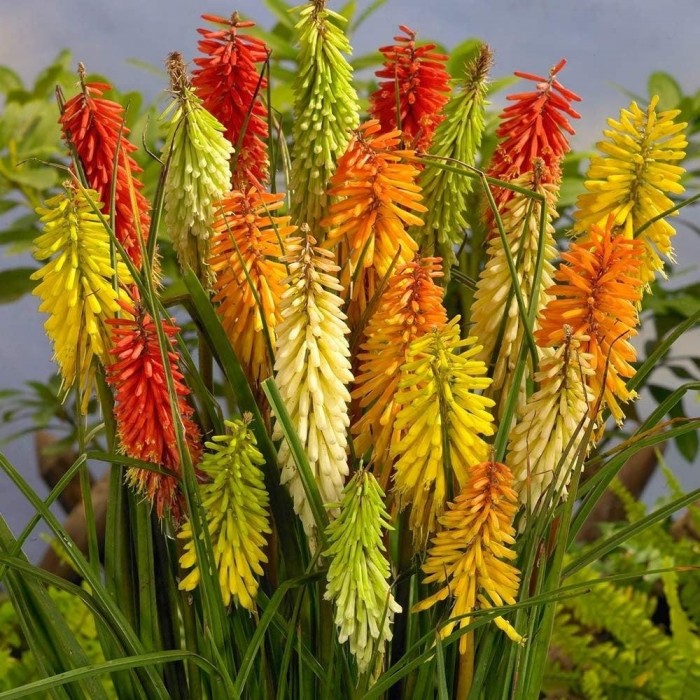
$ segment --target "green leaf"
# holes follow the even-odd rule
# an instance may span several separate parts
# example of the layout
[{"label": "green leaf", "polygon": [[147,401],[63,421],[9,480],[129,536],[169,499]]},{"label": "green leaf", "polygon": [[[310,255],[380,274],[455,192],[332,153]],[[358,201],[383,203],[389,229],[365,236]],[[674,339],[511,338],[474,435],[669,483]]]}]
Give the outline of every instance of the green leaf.
[{"label": "green leaf", "polygon": [[34,284],[30,277],[31,274],[36,271],[36,268],[30,268],[23,267],[2,271],[0,273],[0,304],[13,303],[32,290]]},{"label": "green leaf", "polygon": [[686,461],[692,464],[694,461],[698,453],[699,444],[698,431],[694,431],[680,435],[675,438],[675,443],[679,451]]},{"label": "green leaf", "polygon": [[108,661],[84,667],[58,674],[50,678],[43,679],[26,685],[20,688],[0,693],[0,700],[12,700],[29,696],[34,693],[60,687],[68,683],[86,679],[92,679],[104,674],[142,667],[146,667],[178,661],[187,660],[194,662],[211,675],[220,675],[217,668],[205,659],[191,651],[163,651]]},{"label": "green leaf", "polygon": [[10,211],[18,205],[18,203],[14,201],[10,200],[0,200],[0,215]]},{"label": "green leaf", "polygon": [[0,93],[5,94],[13,90],[19,90],[23,89],[23,84],[21,79],[17,73],[7,66],[0,66]]},{"label": "green leaf", "polygon": [[658,108],[661,110],[675,109],[679,104],[683,95],[680,87],[677,81],[670,75],[664,72],[653,72],[648,79],[648,90],[650,97],[658,94],[659,100]]},{"label": "green leaf", "polygon": [[562,577],[567,578],[586,566],[595,561],[633,537],[639,534],[656,523],[664,520],[683,508],[700,499],[700,489],[696,489],[662,507],[618,531],[613,535],[597,542],[583,554],[573,560],[563,572]]},{"label": "green leaf", "polygon": [[270,11],[279,21],[283,25],[292,30],[294,29],[294,18],[290,11],[293,8],[283,0],[264,0],[264,3]]}]

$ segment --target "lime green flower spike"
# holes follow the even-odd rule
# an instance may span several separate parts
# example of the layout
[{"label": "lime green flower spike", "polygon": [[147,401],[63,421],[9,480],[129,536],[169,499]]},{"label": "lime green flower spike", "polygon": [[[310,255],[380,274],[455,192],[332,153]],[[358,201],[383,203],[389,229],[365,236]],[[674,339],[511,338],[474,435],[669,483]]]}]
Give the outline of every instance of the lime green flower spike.
[{"label": "lime green flower spike", "polygon": [[461,243],[467,224],[464,214],[467,208],[467,197],[472,189],[472,181],[470,177],[431,166],[430,162],[453,165],[458,161],[474,167],[481,143],[485,122],[484,112],[486,104],[487,78],[492,61],[492,54],[488,45],[483,45],[478,55],[466,68],[466,76],[458,93],[454,95],[444,108],[445,118],[437,128],[428,154],[437,158],[426,160],[426,166],[419,179],[428,211],[424,216],[424,226],[411,231],[416,241],[420,244],[422,253],[429,256],[437,255],[443,258],[445,274],[449,275],[450,268],[455,262],[454,246]]},{"label": "lime green flower spike", "polygon": [[382,528],[391,529],[390,518],[384,504],[384,494],[374,476],[361,468],[345,487],[340,505],[340,515],[326,529],[329,545],[323,556],[329,557],[328,582],[325,598],[335,603],[335,621],[339,629],[339,643],[348,641],[361,673],[370,670],[370,665],[376,651],[379,659],[383,656],[384,643],[392,638],[391,626],[394,614],[401,611],[392,594],[388,581],[390,569],[382,539]]},{"label": "lime green flower spike", "polygon": [[181,54],[171,53],[167,63],[174,98],[160,119],[168,119],[167,135],[163,149],[163,160],[168,163],[164,194],[165,224],[173,243],[182,271],[192,268],[199,278],[208,285],[214,280],[208,266],[211,232],[216,203],[230,190],[231,173],[229,163],[233,148],[224,135],[224,128],[203,106],[190,84]]},{"label": "lime green flower spike", "polygon": [[312,0],[300,8],[300,19],[296,26],[299,44],[298,75],[294,85],[295,93],[291,182],[291,208],[293,220],[298,223],[308,223],[314,236],[319,240],[322,233],[319,223],[327,208],[328,198],[326,190],[338,159],[345,149],[350,137],[350,133],[359,124],[359,110],[357,94],[352,85],[352,68],[344,55],[351,52],[350,43],[340,27],[347,21],[341,15],[326,8],[324,0]]},{"label": "lime green flower spike", "polygon": [[[206,516],[224,604],[228,605],[232,599],[247,610],[254,611],[258,585],[257,577],[263,574],[262,564],[268,561],[263,549],[266,543],[265,535],[271,532],[267,509],[269,498],[264,485],[264,477],[260,467],[265,461],[256,446],[255,437],[247,426],[251,417],[248,413],[243,420],[224,421],[231,434],[213,437],[205,446],[211,451],[206,453],[198,468],[209,480],[201,486],[202,506]],[[177,537],[186,541],[180,563],[183,568],[193,570],[178,584],[181,590],[192,590],[198,585],[200,578],[190,520],[187,520]]]}]

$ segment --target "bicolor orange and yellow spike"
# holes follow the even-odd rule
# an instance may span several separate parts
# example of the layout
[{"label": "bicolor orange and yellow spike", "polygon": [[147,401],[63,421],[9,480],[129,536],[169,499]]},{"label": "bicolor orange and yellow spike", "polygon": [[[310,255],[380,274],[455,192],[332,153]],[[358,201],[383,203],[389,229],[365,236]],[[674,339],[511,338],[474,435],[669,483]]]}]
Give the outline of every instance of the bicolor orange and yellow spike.
[{"label": "bicolor orange and yellow spike", "polygon": [[365,331],[366,339],[358,355],[360,366],[352,396],[362,414],[351,428],[355,437],[355,452],[363,456],[371,447],[372,451],[370,460],[383,488],[387,488],[392,466],[391,451],[402,433],[394,427],[399,408],[395,402],[402,366],[406,361],[410,344],[432,330],[443,330],[448,320],[442,303],[443,289],[434,282],[442,275],[439,258],[423,258],[402,264],[389,279],[376,310],[371,316]]},{"label": "bicolor orange and yellow spike", "polygon": [[[421,601],[412,609],[417,612],[424,610],[449,597],[455,599],[449,617],[462,619],[445,624],[441,629],[441,636],[449,636],[456,626],[465,627],[471,623],[470,614],[476,610],[515,604],[520,582],[520,573],[510,562],[517,557],[512,547],[515,542],[515,532],[512,524],[517,508],[517,496],[512,487],[512,474],[504,464],[488,461],[472,467],[462,490],[440,518],[441,529],[433,539],[426,562],[422,567],[425,574],[424,583],[439,583],[443,585],[436,593]],[[524,639],[507,620],[499,616],[492,621],[514,641],[523,644]],[[460,653],[466,653],[468,646],[467,636],[461,636]]]},{"label": "bicolor orange and yellow spike", "polygon": [[644,257],[644,242],[616,235],[614,231],[614,217],[610,215],[604,228],[593,224],[583,238],[562,255],[563,262],[555,274],[556,283],[546,291],[551,298],[544,311],[540,329],[536,333],[536,340],[541,347],[557,347],[563,345],[568,334],[587,339],[581,343],[581,352],[589,356],[593,373],[589,382],[595,401],[603,400],[617,421],[621,422],[624,416],[620,403],[631,400],[636,394],[626,389],[624,380],[633,376],[635,371],[631,364],[636,358],[636,352],[630,341],[636,333],[639,320],[638,307],[643,291],[640,270]]},{"label": "bicolor orange and yellow spike", "polygon": [[412,156],[412,151],[399,151],[400,131],[393,131],[382,135],[379,121],[373,120],[364,124],[356,131],[340,161],[331,181],[330,195],[336,198],[322,224],[328,228],[327,246],[342,244],[347,252],[348,262],[344,270],[343,285],[350,290],[350,304],[348,313],[351,327],[358,322],[395,258],[398,265],[412,259],[418,247],[407,231],[407,226],[423,224],[417,214],[426,211],[416,179],[418,172],[415,166],[403,159]]},{"label": "bicolor orange and yellow spike", "polygon": [[413,341],[402,369],[395,401],[399,409],[394,428],[401,431],[401,439],[391,447],[391,456],[395,458],[394,489],[401,507],[412,506],[409,520],[416,548],[422,547],[437,527],[439,518],[453,489],[463,487],[467,480],[470,468],[486,459],[489,448],[482,436],[493,435],[492,400],[476,393],[487,388],[492,381],[486,376],[486,365],[475,358],[480,349],[474,337],[460,339],[458,316],[441,330],[435,330]]},{"label": "bicolor orange and yellow spike", "polygon": [[296,229],[287,217],[273,214],[283,206],[284,194],[268,194],[251,185],[247,192],[233,191],[219,203],[218,216],[212,227],[215,232],[211,245],[209,265],[214,276],[213,289],[217,312],[237,356],[246,370],[249,380],[257,383],[271,375],[272,363],[270,353],[274,348],[276,327],[280,319],[279,305],[283,289],[283,281],[287,275],[285,267],[279,260],[284,242]]}]

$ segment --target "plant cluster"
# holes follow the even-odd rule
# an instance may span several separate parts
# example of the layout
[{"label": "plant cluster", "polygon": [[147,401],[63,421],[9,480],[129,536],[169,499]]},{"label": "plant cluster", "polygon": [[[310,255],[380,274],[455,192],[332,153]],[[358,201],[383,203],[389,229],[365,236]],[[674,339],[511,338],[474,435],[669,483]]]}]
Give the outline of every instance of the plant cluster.
[{"label": "plant cluster", "polygon": [[[26,687],[70,698],[106,698],[99,674],[109,673],[118,698],[379,697],[394,691],[406,697],[538,698],[541,688],[599,698],[619,686],[643,688],[665,699],[677,681],[652,669],[682,662],[696,683],[694,619],[682,604],[681,567],[694,565],[690,551],[666,554],[659,522],[699,494],[680,494],[652,514],[638,514],[628,502],[630,522],[580,550],[573,542],[586,517],[629,456],[641,448],[697,431],[700,419],[662,420],[684,395],[676,391],[626,440],[610,448],[608,437],[632,410],[638,387],[697,313],[676,328],[642,364],[633,343],[647,296],[673,255],[675,200],[682,193],[687,126],[676,109],[634,102],[610,121],[573,209],[573,239],[558,242],[560,197],[579,96],[562,84],[563,59],[543,75],[515,73],[528,86],[513,93],[498,120],[495,149],[488,159],[482,151],[492,51],[478,43],[451,77],[446,56],[407,27],[381,53],[378,82],[363,113],[353,79],[346,16],[312,0],[280,17],[280,34],[258,33],[247,19],[206,15],[192,75],[181,53],[168,55],[169,103],[161,116],[160,173],[155,191],[143,184],[123,106],[82,68],[67,100],[59,89],[59,124],[70,159],[58,191],[37,207],[41,231],[34,239],[36,294],[62,380],[58,397],[73,396],[79,457],[68,474],[81,473],[87,515],[88,551],[81,554],[44,503],[4,457],[1,466],[43,517],[85,583],[83,589],[40,573],[22,558],[20,547],[36,522],[17,538],[0,529],[0,563],[19,621],[46,678]],[[589,565],[621,544],[644,549],[652,535],[671,620],[671,636],[653,626],[645,612],[648,592],[620,587],[614,576],[593,596],[577,598],[601,572]],[[80,597],[93,613],[104,661],[91,664],[43,587],[49,583]],[[273,36],[285,35],[297,47],[291,134],[273,117]],[[103,561],[89,500],[87,459],[106,461],[112,469]],[[196,343],[187,343],[181,328],[192,321]],[[640,559],[628,576],[644,575],[649,561]],[[97,397],[101,422],[88,424]],[[172,316],[178,304],[188,313],[184,322]],[[460,287],[458,314],[449,298]],[[179,269],[167,262],[171,245]],[[558,660],[550,666],[550,638]]]}]

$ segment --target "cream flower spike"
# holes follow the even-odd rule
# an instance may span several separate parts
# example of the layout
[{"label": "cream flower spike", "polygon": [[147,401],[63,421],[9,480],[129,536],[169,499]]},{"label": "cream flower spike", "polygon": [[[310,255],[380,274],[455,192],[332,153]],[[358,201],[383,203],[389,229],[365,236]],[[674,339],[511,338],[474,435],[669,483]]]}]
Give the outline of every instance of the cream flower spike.
[{"label": "cream flower spike", "polygon": [[[292,239],[287,245],[285,260],[290,270],[280,304],[281,321],[277,329],[275,375],[279,390],[306,453],[323,502],[334,503],[339,500],[349,470],[346,452],[349,421],[348,408],[350,397],[348,386],[353,379],[349,357],[348,330],[340,296],[342,288],[337,278],[338,267],[332,261],[333,253],[315,246],[316,240],[308,234],[304,240]],[[288,486],[297,512],[314,547],[315,523],[302,482],[288,444],[284,440],[278,454],[282,470],[281,481]],[[279,424],[275,424],[273,439],[279,439],[283,436]]]}]

